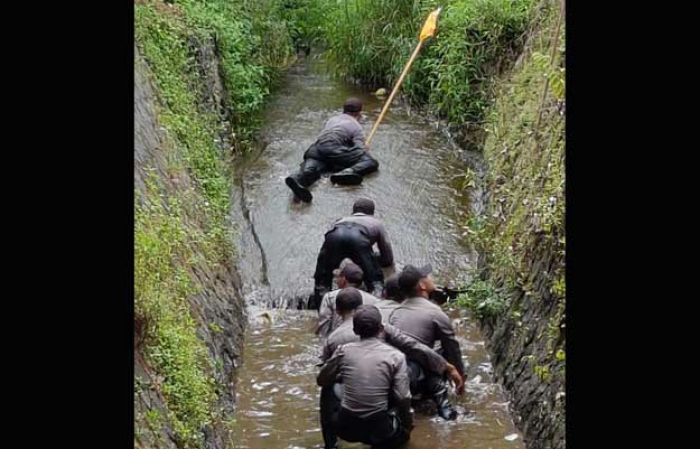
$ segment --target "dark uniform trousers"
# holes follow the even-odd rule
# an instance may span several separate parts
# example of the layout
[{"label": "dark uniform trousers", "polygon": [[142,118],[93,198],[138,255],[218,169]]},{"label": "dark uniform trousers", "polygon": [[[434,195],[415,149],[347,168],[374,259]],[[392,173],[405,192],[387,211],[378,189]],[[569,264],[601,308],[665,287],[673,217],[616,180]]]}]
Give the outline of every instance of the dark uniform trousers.
[{"label": "dark uniform trousers", "polygon": [[333,139],[325,141],[317,141],[308,148],[304,154],[303,161],[300,166],[300,171],[291,176],[304,187],[308,187],[318,180],[324,172],[336,172],[348,168],[352,169],[356,174],[364,176],[377,170],[379,165],[377,161],[366,152],[363,148],[358,146],[350,147],[345,146]]},{"label": "dark uniform trousers", "polygon": [[371,242],[366,228],[359,224],[351,222],[342,222],[335,225],[333,229],[327,232],[317,259],[316,269],[314,274],[315,284],[315,291],[308,308],[318,308],[323,294],[332,288],[333,270],[339,266],[343,259],[349,258],[363,270],[364,276],[364,282],[367,289],[372,289],[374,283],[383,283],[384,276],[378,260],[374,255]]}]

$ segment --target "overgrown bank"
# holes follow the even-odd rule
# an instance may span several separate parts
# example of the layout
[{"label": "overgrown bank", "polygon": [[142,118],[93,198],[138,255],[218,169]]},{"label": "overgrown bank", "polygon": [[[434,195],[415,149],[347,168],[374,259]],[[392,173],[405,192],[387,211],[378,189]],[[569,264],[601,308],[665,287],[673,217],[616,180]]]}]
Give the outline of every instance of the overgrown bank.
[{"label": "overgrown bank", "polygon": [[135,3],[135,219],[135,384],[135,447],[219,448],[230,447],[226,434],[232,423],[234,395],[233,375],[240,352],[244,325],[244,308],[233,260],[233,224],[227,221],[231,187],[230,159],[234,153],[246,150],[257,126],[257,115],[279,71],[293,61],[293,42],[284,19],[287,12],[280,2],[206,1],[184,0],[172,2],[148,0]]},{"label": "overgrown bank", "polygon": [[565,204],[564,29],[558,2],[553,2],[534,29],[515,69],[499,83],[495,103],[488,116],[484,156],[488,168],[485,182],[488,199],[484,214],[470,221],[471,240],[485,257],[485,283],[491,291],[479,298],[475,294],[464,301],[479,312],[485,311],[483,323],[490,345],[496,375],[511,394],[513,408],[521,417],[520,425],[531,448],[565,448]]},{"label": "overgrown bank", "polygon": [[419,30],[428,12],[440,4],[444,8],[439,21],[437,38],[424,49],[402,88],[406,99],[445,120],[463,148],[482,152],[486,168],[483,184],[487,193],[483,213],[471,216],[465,224],[467,242],[476,246],[484,260],[484,269],[460,301],[478,315],[489,338],[495,372],[512,396],[512,404],[530,448],[565,448],[565,355],[564,110],[564,26],[560,1],[552,0],[455,0],[451,1],[349,0],[340,2],[325,2],[328,13],[322,34],[338,74],[363,84],[392,86],[416,43]]},{"label": "overgrown bank", "polygon": [[[135,94],[136,272],[136,441],[137,447],[224,447],[233,409],[233,374],[240,351],[244,310],[232,261],[232,224],[226,221],[231,179],[228,162],[233,151],[243,151],[254,135],[258,112],[278,71],[292,61],[294,45],[301,48],[323,40],[340,73],[361,82],[391,85],[415,43],[422,20],[437,1],[300,0],[251,2],[218,0],[146,1],[136,2],[137,69]],[[487,260],[487,277],[471,286],[472,293],[461,300],[480,314],[491,340],[496,374],[513,394],[513,403],[530,447],[563,447],[564,316],[563,160],[563,29],[557,46],[551,46],[559,6],[551,1],[461,0],[445,2],[437,39],[426,48],[404,87],[408,99],[449,121],[464,147],[481,149],[489,168],[486,179],[489,195],[485,214],[470,219],[468,241],[477,245]]]},{"label": "overgrown bank", "polygon": [[438,0],[415,1],[389,0],[348,0],[341,2],[328,2],[324,37],[328,48],[327,52],[339,75],[363,84],[391,87],[398,77],[417,42],[417,37],[429,12],[439,6],[443,6],[436,39],[428,41],[405,80],[401,92],[408,101],[445,120],[461,145],[470,149],[479,149],[483,144],[482,125],[492,97],[493,80],[501,74],[507,72],[521,51],[531,22],[536,11],[535,0]]}]

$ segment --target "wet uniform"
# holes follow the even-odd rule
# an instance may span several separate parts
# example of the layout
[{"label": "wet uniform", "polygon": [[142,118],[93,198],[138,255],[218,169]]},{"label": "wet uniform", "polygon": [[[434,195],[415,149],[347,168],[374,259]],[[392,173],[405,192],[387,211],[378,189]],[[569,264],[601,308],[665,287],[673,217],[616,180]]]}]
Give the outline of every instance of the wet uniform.
[{"label": "wet uniform", "polygon": [[318,375],[317,381],[320,386],[331,386],[339,377],[344,386],[344,392],[337,418],[336,431],[339,437],[351,442],[362,442],[376,448],[384,448],[397,447],[409,439],[412,420],[410,409],[410,401],[411,397],[406,356],[377,337],[373,337],[339,346]]},{"label": "wet uniform", "polygon": [[[388,343],[405,353],[411,360],[415,360],[431,372],[439,374],[443,374],[446,369],[446,360],[431,348],[392,325],[384,323],[384,340]],[[324,342],[321,358],[323,362],[327,361],[338,347],[347,343],[359,341],[360,337],[354,333],[352,319],[347,319],[341,323],[339,327],[332,332]]]},{"label": "wet uniform", "polygon": [[464,367],[461,355],[461,351],[450,319],[439,306],[422,297],[407,298],[391,312],[388,322],[400,329],[405,333],[432,348],[434,347],[436,341],[440,341],[445,359],[456,367],[460,374],[464,376]]},{"label": "wet uniform", "polygon": [[374,305],[378,308],[382,316],[383,322],[388,322],[389,316],[394,309],[400,305],[397,301],[390,299],[379,299]]},{"label": "wet uniform", "polygon": [[[393,251],[384,226],[380,220],[371,215],[358,212],[336,221],[332,229],[325,234],[324,242],[318,256],[314,277],[317,291],[330,290],[332,283],[332,271],[339,266],[343,259],[349,258],[363,270],[364,276],[363,280],[368,289],[376,288],[377,284],[382,285],[384,278],[381,267],[393,265]],[[379,252],[379,259],[374,257],[373,247],[376,242]]]},{"label": "wet uniform", "polygon": [[[445,372],[446,364],[444,359],[425,345],[406,335],[393,326],[385,324],[384,334],[387,342],[409,355],[413,359],[417,359],[431,372],[441,375]],[[338,398],[343,396],[344,385],[326,385],[321,389],[320,406],[321,427],[326,448],[334,448],[336,441],[336,427],[341,405]],[[323,362],[328,361],[339,346],[349,343],[360,341],[360,337],[353,331],[353,320],[349,318],[342,322],[328,337],[324,343],[321,358]],[[332,393],[334,388],[338,389],[338,393]]]},{"label": "wet uniform", "polygon": [[342,113],[329,119],[315,142],[304,152],[303,161],[298,172],[291,176],[304,187],[308,187],[318,180],[323,172],[332,171],[337,171],[348,168],[352,169],[358,175],[370,174],[378,169],[378,162],[365,151],[365,140],[362,128],[358,121],[349,114]]},{"label": "wet uniform", "polygon": [[[319,308],[319,324],[316,333],[321,337],[326,337],[342,323],[342,317],[336,313],[336,297],[340,289],[332,291],[324,295]],[[376,304],[379,299],[365,291],[359,290],[362,296],[363,305],[372,304]]]}]

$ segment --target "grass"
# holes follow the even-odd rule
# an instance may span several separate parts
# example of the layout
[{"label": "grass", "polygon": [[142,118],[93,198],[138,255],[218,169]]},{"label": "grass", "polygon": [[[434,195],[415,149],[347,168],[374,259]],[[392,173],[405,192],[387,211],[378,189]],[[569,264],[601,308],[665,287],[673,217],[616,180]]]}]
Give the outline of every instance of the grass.
[{"label": "grass", "polygon": [[[503,310],[524,310],[536,302],[545,301],[554,305],[541,341],[547,355],[537,363],[536,372],[544,382],[564,372],[564,328],[566,293],[565,269],[565,119],[563,115],[565,83],[563,28],[554,42],[559,15],[559,2],[550,1],[540,5],[527,48],[518,65],[510,74],[499,81],[494,104],[486,115],[486,138],[483,152],[488,168],[486,178],[489,200],[483,216],[473,218],[466,224],[470,231],[468,237],[486,257],[492,296],[487,302],[495,302]],[[495,292],[505,292],[507,300],[503,303]],[[519,298],[517,304],[511,304],[512,298]]]},{"label": "grass", "polygon": [[197,326],[190,312],[187,298],[199,288],[192,280],[187,269],[201,254],[202,248],[196,242],[206,237],[198,234],[198,228],[185,225],[181,205],[174,198],[163,201],[154,182],[150,181],[144,204],[136,213],[135,232],[135,314],[142,327],[140,331],[143,342],[144,354],[152,364],[162,381],[157,387],[166,400],[171,414],[169,421],[172,425],[183,447],[200,447],[202,440],[199,430],[211,421],[210,405],[215,399],[215,390],[206,347],[197,336]]},{"label": "grass", "polygon": [[417,43],[417,37],[428,13],[439,5],[444,7],[438,22],[438,32],[436,38],[427,42],[402,86],[402,91],[412,103],[424,106],[427,110],[458,126],[482,121],[492,98],[493,78],[509,68],[522,47],[531,17],[534,0],[457,0],[451,1],[348,0],[340,2],[330,2],[328,19],[332,24],[325,27],[328,52],[337,74],[358,82],[373,85],[392,86]]},{"label": "grass", "polygon": [[[188,300],[206,287],[193,275],[192,267],[205,266],[211,269],[229,264],[234,253],[232,224],[228,221],[231,179],[230,160],[232,153],[246,150],[259,123],[259,112],[280,70],[293,60],[293,42],[282,15],[284,2],[275,0],[255,2],[215,0],[179,0],[168,3],[156,0],[142,0],[135,4],[135,39],[140,53],[148,65],[158,97],[157,115],[166,133],[164,178],[155,167],[141,167],[150,173],[145,191],[139,192],[135,215],[135,320],[141,352],[154,372],[155,383],[149,386],[158,390],[165,400],[167,420],[156,420],[154,412],[145,415],[148,425],[170,424],[180,448],[203,448],[203,429],[221,417],[216,405],[218,391],[213,372],[222,367],[213,363],[204,342],[197,335],[199,326]],[[213,43],[224,87],[224,113],[203,107],[205,87],[196,51],[207,43]],[[218,143],[224,119],[230,119],[234,148],[224,148]],[[215,326],[211,332],[223,332]]]}]

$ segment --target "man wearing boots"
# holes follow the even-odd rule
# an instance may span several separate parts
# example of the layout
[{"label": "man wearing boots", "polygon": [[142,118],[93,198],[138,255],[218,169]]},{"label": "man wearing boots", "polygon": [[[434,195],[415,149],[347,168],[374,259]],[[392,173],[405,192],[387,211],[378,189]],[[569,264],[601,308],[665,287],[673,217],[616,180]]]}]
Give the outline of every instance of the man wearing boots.
[{"label": "man wearing boots", "polygon": [[[399,306],[390,313],[388,322],[408,335],[432,348],[436,341],[440,341],[444,358],[456,368],[464,380],[464,368],[461,351],[450,319],[439,307],[428,299],[435,286],[430,275],[432,269],[430,265],[419,268],[412,265],[407,265],[400,274],[398,281],[401,293],[404,298]],[[456,418],[457,412],[448,401],[448,391],[446,379],[442,376],[436,376],[423,371],[418,364],[412,364],[408,367],[411,371],[412,391],[420,391],[432,396],[436,403],[439,415],[445,419],[451,420]],[[462,394],[464,389],[458,388],[458,394]]]},{"label": "man wearing boots", "polygon": [[362,182],[363,176],[377,170],[379,163],[367,153],[364,134],[361,126],[358,121],[361,115],[362,103],[359,99],[350,97],[346,100],[343,106],[343,113],[329,119],[317,139],[304,153],[303,161],[298,172],[287,177],[284,181],[297,198],[305,202],[311,202],[313,196],[307,188],[318,180],[323,172],[332,171],[331,182],[339,184],[356,185]]},{"label": "man wearing boots", "polygon": [[[324,242],[320,250],[314,275],[315,283],[314,295],[319,299],[332,287],[333,271],[345,258],[349,258],[361,268],[364,274],[363,280],[367,290],[375,296],[379,296],[382,290],[384,277],[382,267],[392,266],[394,262],[393,251],[383,224],[380,220],[374,217],[375,204],[372,200],[365,198],[360,198],[353,204],[352,215],[338,220],[330,231],[325,234]],[[380,254],[375,255],[373,247],[376,243]]]}]

